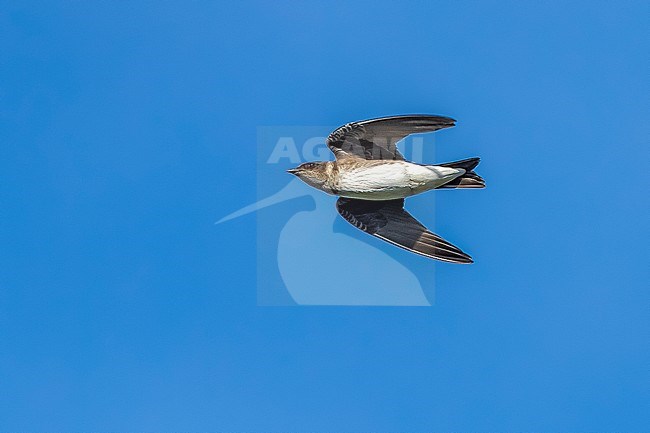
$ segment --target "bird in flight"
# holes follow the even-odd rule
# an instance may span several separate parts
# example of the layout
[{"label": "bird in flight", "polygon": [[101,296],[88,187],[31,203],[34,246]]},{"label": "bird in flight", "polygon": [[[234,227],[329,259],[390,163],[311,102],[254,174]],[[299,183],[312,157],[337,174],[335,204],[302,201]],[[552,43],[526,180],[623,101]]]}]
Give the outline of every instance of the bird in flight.
[{"label": "bird in flight", "polygon": [[484,180],[473,171],[481,159],[474,158],[434,165],[424,165],[406,161],[396,147],[397,142],[410,134],[430,132],[454,126],[455,120],[447,117],[428,115],[407,115],[381,118],[349,123],[336,129],[327,139],[327,145],[335,156],[335,161],[308,162],[287,171],[309,185],[330,194],[339,196],[336,207],[342,217],[357,228],[385,241],[420,255],[443,261],[457,263],[473,263],[472,258],[457,247],[430,231],[404,209],[404,198],[430,190],[446,188],[485,188]]}]

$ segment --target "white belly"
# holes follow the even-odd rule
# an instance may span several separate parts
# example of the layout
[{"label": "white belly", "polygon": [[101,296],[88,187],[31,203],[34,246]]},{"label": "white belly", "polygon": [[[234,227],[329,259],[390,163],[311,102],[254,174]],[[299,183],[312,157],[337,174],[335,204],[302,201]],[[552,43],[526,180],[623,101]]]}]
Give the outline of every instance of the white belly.
[{"label": "white belly", "polygon": [[436,166],[425,166],[402,161],[392,161],[379,164],[357,167],[353,169],[341,170],[339,174],[339,181],[336,188],[339,196],[371,200],[386,200],[403,198],[439,187],[463,174],[465,170]]}]

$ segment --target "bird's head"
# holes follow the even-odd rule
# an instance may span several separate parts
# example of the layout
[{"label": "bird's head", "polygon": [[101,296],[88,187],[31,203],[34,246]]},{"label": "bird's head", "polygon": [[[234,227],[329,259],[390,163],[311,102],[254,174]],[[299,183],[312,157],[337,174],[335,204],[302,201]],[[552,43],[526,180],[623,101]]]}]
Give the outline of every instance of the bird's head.
[{"label": "bird's head", "polygon": [[308,162],[302,164],[295,168],[286,171],[296,176],[309,185],[320,189],[327,180],[327,162]]}]

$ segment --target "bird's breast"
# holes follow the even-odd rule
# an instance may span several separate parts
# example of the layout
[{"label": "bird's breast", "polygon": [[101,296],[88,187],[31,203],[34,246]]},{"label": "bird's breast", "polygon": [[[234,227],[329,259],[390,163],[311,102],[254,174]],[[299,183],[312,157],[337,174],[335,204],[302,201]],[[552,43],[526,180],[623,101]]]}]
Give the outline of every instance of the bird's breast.
[{"label": "bird's breast", "polygon": [[337,188],[340,196],[355,198],[361,198],[379,200],[383,200],[406,197],[410,194],[411,188],[411,184],[407,169],[403,164],[392,163],[361,165],[354,167],[343,168],[339,170],[338,182]]},{"label": "bird's breast", "polygon": [[[366,164],[363,163],[345,167],[340,167],[334,186],[340,196],[370,200],[387,200],[403,198],[440,186],[443,182],[442,178],[446,177],[447,173],[441,173],[439,169],[443,167],[429,166],[424,166],[403,161],[388,161],[379,163],[374,162]],[[457,172],[454,168],[450,170]]]}]

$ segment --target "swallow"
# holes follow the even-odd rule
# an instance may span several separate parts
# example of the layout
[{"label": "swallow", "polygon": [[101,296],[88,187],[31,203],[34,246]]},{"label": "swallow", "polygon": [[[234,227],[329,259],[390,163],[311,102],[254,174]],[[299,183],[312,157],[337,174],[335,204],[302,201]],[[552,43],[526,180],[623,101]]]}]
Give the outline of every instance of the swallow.
[{"label": "swallow", "polygon": [[410,134],[431,132],[454,126],[456,121],[448,117],[429,115],[406,115],[380,118],[349,123],[334,130],[327,138],[327,144],[335,157],[335,161],[308,162],[287,171],[312,187],[339,197],[336,203],[337,211],[344,219],[357,228],[387,242],[422,256],[447,262],[468,264],[473,262],[472,258],[457,247],[430,231],[403,208],[405,198],[434,189],[485,188],[485,181],[473,171],[481,159],[473,158],[434,165],[417,164],[406,160],[396,147],[396,143]]}]

